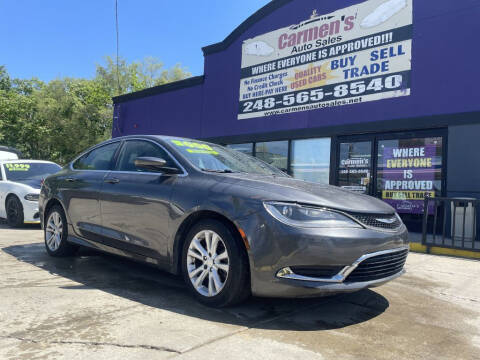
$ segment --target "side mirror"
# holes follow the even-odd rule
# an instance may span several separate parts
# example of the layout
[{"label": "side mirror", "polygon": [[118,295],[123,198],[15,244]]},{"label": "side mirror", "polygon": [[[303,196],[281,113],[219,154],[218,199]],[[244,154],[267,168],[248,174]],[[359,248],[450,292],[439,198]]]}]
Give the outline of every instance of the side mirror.
[{"label": "side mirror", "polygon": [[159,172],[171,174],[177,174],[181,173],[181,170],[177,168],[171,167],[166,166],[167,162],[164,159],[152,157],[140,157],[135,159],[134,163],[137,168],[148,171]]}]

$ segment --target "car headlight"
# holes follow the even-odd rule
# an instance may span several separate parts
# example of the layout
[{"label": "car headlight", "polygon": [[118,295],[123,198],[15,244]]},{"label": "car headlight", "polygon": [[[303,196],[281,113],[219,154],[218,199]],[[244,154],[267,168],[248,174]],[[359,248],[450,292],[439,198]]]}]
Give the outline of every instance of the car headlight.
[{"label": "car headlight", "polygon": [[336,211],[322,208],[318,208],[291,203],[271,202],[263,202],[266,209],[274,218],[283,223],[291,226],[313,228],[362,228],[362,226],[350,218]]},{"label": "car headlight", "polygon": [[24,199],[28,201],[38,201],[39,199],[39,194],[28,194],[24,196]]}]

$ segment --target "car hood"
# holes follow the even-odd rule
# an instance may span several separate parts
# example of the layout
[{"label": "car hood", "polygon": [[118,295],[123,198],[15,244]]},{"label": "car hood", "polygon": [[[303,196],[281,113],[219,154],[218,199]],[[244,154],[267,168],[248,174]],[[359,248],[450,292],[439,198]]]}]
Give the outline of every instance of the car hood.
[{"label": "car hood", "polygon": [[41,180],[39,179],[28,179],[30,180],[25,180],[15,181],[15,183],[16,183],[28,186],[34,189],[38,189],[38,191],[41,187]]},{"label": "car hood", "polygon": [[227,182],[235,186],[252,189],[252,195],[256,197],[261,197],[261,200],[288,201],[316,205],[344,211],[353,212],[384,214],[393,214],[395,211],[391,206],[380,200],[370,196],[359,194],[333,186],[313,183],[288,177],[276,176],[269,176],[240,173],[229,174],[221,175],[223,182]]}]

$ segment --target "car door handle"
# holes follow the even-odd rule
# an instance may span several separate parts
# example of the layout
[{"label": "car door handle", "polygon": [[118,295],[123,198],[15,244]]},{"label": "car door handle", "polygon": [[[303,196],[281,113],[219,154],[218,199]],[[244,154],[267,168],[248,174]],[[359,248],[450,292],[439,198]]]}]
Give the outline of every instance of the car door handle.
[{"label": "car door handle", "polygon": [[107,183],[112,184],[116,184],[120,182],[120,180],[116,178],[107,178],[109,179],[105,179],[104,182]]},{"label": "car door handle", "polygon": [[68,182],[74,182],[77,180],[74,178],[66,178],[65,180]]}]

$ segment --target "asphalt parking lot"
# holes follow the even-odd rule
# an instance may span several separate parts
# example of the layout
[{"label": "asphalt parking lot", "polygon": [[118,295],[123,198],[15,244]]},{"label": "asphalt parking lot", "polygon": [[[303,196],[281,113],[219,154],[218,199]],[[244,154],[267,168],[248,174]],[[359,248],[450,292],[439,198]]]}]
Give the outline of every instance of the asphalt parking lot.
[{"label": "asphalt parking lot", "polygon": [[162,359],[167,358],[190,359],[388,359],[480,359],[480,262],[476,261],[411,253],[408,259],[406,275],[382,287],[357,293],[326,298],[302,300],[252,299],[239,307],[217,310],[198,305],[188,294],[181,279],[152,268],[110,256],[86,252],[75,258],[59,259],[49,258],[44,250],[41,232],[37,226],[14,230],[0,224],[0,359]]}]

